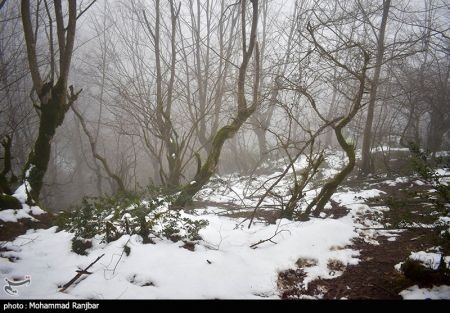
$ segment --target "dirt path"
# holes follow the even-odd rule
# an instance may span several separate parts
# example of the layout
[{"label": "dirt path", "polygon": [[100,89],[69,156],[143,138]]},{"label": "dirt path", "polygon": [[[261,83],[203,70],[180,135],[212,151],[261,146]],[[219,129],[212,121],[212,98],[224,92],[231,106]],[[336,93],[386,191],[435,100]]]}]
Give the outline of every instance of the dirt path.
[{"label": "dirt path", "polygon": [[309,294],[317,293],[317,290],[327,290],[324,294],[324,299],[333,299],[345,297],[349,299],[401,299],[398,293],[402,290],[414,284],[414,282],[408,280],[401,274],[395,270],[394,266],[408,257],[411,251],[420,251],[437,245],[437,239],[434,231],[427,229],[417,230],[408,230],[404,232],[394,241],[389,241],[384,237],[378,239],[380,245],[371,245],[359,240],[351,247],[360,251],[360,256],[361,262],[355,266],[349,266],[341,276],[335,279],[321,280],[317,280],[311,283],[309,287]]},{"label": "dirt path", "polygon": [[[305,275],[301,267],[279,273],[278,284],[282,287],[280,291],[281,297],[285,299],[294,298],[300,298],[305,296],[319,297],[325,299],[402,299],[398,292],[418,283],[408,279],[393,267],[397,264],[404,261],[412,251],[422,251],[439,246],[446,255],[450,255],[450,241],[442,238],[436,228],[424,228],[417,227],[402,230],[394,240],[389,242],[388,237],[380,236],[376,238],[380,245],[368,244],[358,237],[349,248],[360,251],[360,260],[359,264],[345,268],[342,275],[333,279],[318,279],[310,282],[307,289],[302,286]],[[402,220],[424,224],[428,224],[433,213],[428,203],[418,201],[415,196],[429,189],[423,186],[412,186],[409,182],[393,187],[382,185],[375,187],[387,193],[377,200],[379,205],[383,201],[388,202],[390,210],[384,214],[384,222],[392,224]],[[425,283],[418,287],[432,287]],[[396,202],[384,201],[387,199],[396,199]],[[370,219],[370,215],[365,217]]]}]

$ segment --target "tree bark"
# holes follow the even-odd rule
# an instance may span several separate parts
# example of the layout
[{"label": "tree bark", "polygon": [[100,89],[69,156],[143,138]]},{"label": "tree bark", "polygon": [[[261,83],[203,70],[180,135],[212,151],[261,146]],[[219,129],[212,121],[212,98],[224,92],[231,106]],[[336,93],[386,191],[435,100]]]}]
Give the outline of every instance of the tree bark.
[{"label": "tree bark", "polygon": [[433,153],[438,152],[442,145],[444,135],[450,128],[449,122],[450,122],[449,118],[445,119],[445,113],[441,112],[442,111],[437,108],[441,107],[445,107],[444,104],[440,106],[437,104],[435,104],[432,109],[427,141],[427,150]]},{"label": "tree bark", "polygon": [[[4,164],[3,169],[0,173],[0,194],[3,193],[10,195],[12,194],[11,183],[11,179],[6,178],[8,174],[11,170],[11,147],[12,141],[11,137],[7,135],[3,141],[1,143],[4,149],[4,155],[3,160]],[[12,180],[14,177],[14,175],[12,175]]]},{"label": "tree bark", "polygon": [[[343,64],[336,59],[318,43],[314,35],[312,27],[309,24],[307,28],[312,38],[315,45],[324,57],[335,63],[335,65],[347,71],[348,73],[353,75],[359,82],[358,90],[352,101],[350,111],[334,126],[332,126],[338,142],[345,152],[349,160],[348,164],[336,175],[323,186],[320,192],[308,206],[305,211],[300,217],[307,217],[315,206],[314,215],[318,216],[337,188],[346,178],[350,174],[354,167],[356,162],[355,149],[354,145],[346,141],[341,131],[350,123],[361,108],[361,104],[366,86],[366,77],[367,69],[370,59],[369,54],[360,46],[359,46],[363,55],[363,65],[361,71],[358,73],[354,71],[344,64]],[[311,103],[314,110],[321,120],[325,122],[329,122],[319,112],[314,98],[303,88],[299,88],[299,91],[305,95]]]},{"label": "tree bark", "polygon": [[[161,14],[160,1],[156,0],[155,5],[155,23],[153,31],[144,11],[144,17],[147,28],[153,38],[154,44],[154,50],[156,73],[156,121],[160,138],[164,144],[168,168],[168,175],[162,172],[161,177],[167,187],[174,188],[179,186],[181,175],[183,143],[178,142],[178,136],[173,126],[171,119],[171,110],[172,106],[175,77],[176,55],[177,52],[175,39],[176,35],[176,25],[180,8],[175,8],[173,0],[169,0],[171,21],[170,36],[171,53],[170,62],[170,76],[165,96],[166,100],[164,102],[163,81],[163,73],[161,63],[162,58],[161,43],[161,21]],[[161,165],[164,163],[160,159]]]},{"label": "tree bark", "polygon": [[60,49],[59,71],[60,75],[55,85],[52,81],[45,83],[42,80],[37,61],[36,52],[36,39],[32,27],[30,12],[30,0],[22,0],[21,4],[22,22],[23,26],[29,66],[33,82],[33,86],[39,98],[40,104],[38,108],[40,112],[39,129],[38,135],[33,148],[29,155],[28,160],[24,168],[23,177],[23,182],[28,182],[31,190],[28,190],[30,198],[28,201],[38,201],[44,178],[50,158],[51,144],[57,128],[63,123],[65,115],[70,106],[76,99],[79,93],[74,93],[72,85],[70,87],[70,94],[67,96],[67,84],[74,43],[76,26],[76,16],[77,4],[76,0],[68,0],[68,9],[69,13],[67,29],[64,26],[62,8],[60,0],[55,0],[54,3],[56,18],[58,41]]},{"label": "tree bark", "polygon": [[[259,49],[256,40],[258,17],[258,0],[252,0],[252,16],[251,31],[248,49],[246,45],[245,22],[245,8],[246,0],[241,2],[242,7],[241,11],[243,59],[239,68],[238,85],[238,108],[237,113],[232,122],[218,130],[214,137],[205,163],[197,174],[192,182],[183,187],[180,194],[173,205],[174,208],[181,208],[192,201],[193,196],[208,182],[210,178],[216,171],[223,145],[226,140],[233,137],[244,123],[252,114],[256,109],[258,102],[259,70]],[[247,105],[247,101],[245,95],[245,78],[249,61],[255,49],[255,58],[256,70],[253,94],[253,100],[251,105]]]},{"label": "tree bark", "polygon": [[372,128],[375,105],[381,70],[384,54],[385,46],[384,44],[385,34],[390,6],[391,0],[383,0],[383,10],[382,19],[378,35],[377,46],[377,52],[374,76],[371,85],[371,89],[368,107],[367,117],[364,132],[363,139],[362,154],[361,175],[366,176],[373,171],[373,167],[370,150],[371,150]]}]

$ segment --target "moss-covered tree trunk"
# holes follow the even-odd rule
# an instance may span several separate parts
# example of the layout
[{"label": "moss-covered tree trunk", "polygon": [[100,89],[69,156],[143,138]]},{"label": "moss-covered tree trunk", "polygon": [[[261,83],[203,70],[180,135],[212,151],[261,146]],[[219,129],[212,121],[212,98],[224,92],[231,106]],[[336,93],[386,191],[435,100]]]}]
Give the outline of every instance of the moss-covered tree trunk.
[{"label": "moss-covered tree trunk", "polygon": [[293,220],[295,210],[297,209],[299,201],[304,197],[303,190],[315,175],[317,174],[319,166],[323,163],[324,160],[323,153],[321,153],[315,158],[312,157],[314,152],[313,148],[314,144],[314,137],[311,143],[311,149],[309,157],[310,161],[308,166],[303,170],[300,181],[296,181],[292,190],[292,194],[289,200],[286,205],[281,217]]},{"label": "moss-covered tree trunk", "polygon": [[[258,0],[251,0],[252,6],[252,17],[250,39],[248,49],[246,42],[246,25],[245,21],[246,13],[246,5],[247,1],[243,0],[241,2],[242,47],[243,53],[243,59],[239,69],[238,84],[238,108],[237,113],[232,122],[218,130],[213,139],[206,161],[191,182],[183,187],[178,197],[173,205],[174,208],[181,208],[192,201],[193,196],[207,183],[216,170],[218,165],[222,148],[226,140],[232,138],[238,131],[243,124],[253,113],[256,109],[258,102],[259,70],[259,49],[256,40],[258,17]],[[247,105],[245,94],[245,81],[248,65],[255,47],[255,77],[253,87],[253,100],[251,105]]]},{"label": "moss-covered tree trunk", "polygon": [[49,32],[50,50],[50,70],[49,74],[50,78],[49,82],[44,83],[37,60],[36,47],[37,36],[35,37],[36,29],[33,29],[33,25],[31,17],[29,0],[21,0],[21,8],[22,22],[27,52],[27,58],[34,89],[39,99],[39,104],[35,104],[39,114],[39,130],[37,138],[24,168],[23,177],[23,181],[26,187],[29,187],[28,194],[28,202],[38,201],[40,192],[42,188],[45,174],[47,170],[51,149],[51,144],[57,128],[63,123],[65,115],[70,106],[76,99],[79,93],[74,94],[72,86],[70,88],[70,93],[68,96],[67,84],[74,43],[76,26],[77,6],[77,0],[68,0],[67,11],[68,9],[68,22],[67,27],[64,22],[64,15],[61,0],[54,0],[54,5],[56,24],[57,38],[59,49],[59,75],[55,85],[53,79],[56,72],[56,68],[55,57],[53,51],[53,31]]},{"label": "moss-covered tree trunk", "polygon": [[10,195],[12,194],[11,183],[13,183],[15,179],[15,178],[14,174],[11,174],[11,178],[9,180],[7,177],[8,173],[11,172],[11,149],[12,139],[11,137],[7,135],[1,143],[3,147],[4,151],[3,162],[3,169],[0,173],[0,194],[3,193]]},{"label": "moss-covered tree trunk", "polygon": [[337,139],[340,145],[345,152],[349,160],[346,166],[336,175],[323,186],[320,193],[315,198],[308,206],[304,213],[305,217],[310,214],[314,206],[315,206],[313,213],[314,216],[318,216],[337,189],[338,187],[354,169],[356,161],[355,150],[354,145],[347,143],[342,133],[342,127],[337,127],[334,131]]},{"label": "moss-covered tree trunk", "polygon": [[1,143],[4,149],[3,164],[4,162],[3,169],[0,173],[0,211],[2,210],[9,209],[18,210],[22,208],[22,206],[19,200],[13,196],[11,196],[12,192],[12,184],[15,183],[16,177],[12,172],[8,179],[8,173],[11,172],[11,152],[12,138],[7,134],[4,139]]},{"label": "moss-covered tree trunk", "polygon": [[[366,89],[366,75],[370,58],[369,54],[360,46],[358,46],[363,56],[363,65],[360,72],[355,72],[334,58],[324,47],[319,44],[314,36],[313,30],[309,24],[307,28],[311,36],[316,47],[321,52],[322,56],[328,59],[338,66],[354,76],[359,83],[355,96],[353,98],[349,112],[334,126],[332,126],[339,144],[345,152],[349,160],[347,165],[336,175],[323,186],[320,192],[307,207],[304,213],[300,215],[300,218],[307,218],[312,211],[314,216],[318,216],[339,186],[353,170],[356,160],[354,146],[346,141],[341,131],[351,122],[362,106],[362,101],[365,89]],[[313,98],[310,94],[303,90],[302,92],[305,94],[312,104],[313,108],[321,119],[329,123],[319,112]]]},{"label": "moss-covered tree trunk", "polygon": [[64,93],[65,89],[64,85],[60,86],[56,85],[49,93],[49,100],[45,103],[40,104],[40,110],[41,114],[40,119],[38,136],[36,140],[33,148],[29,156],[24,172],[24,178],[28,183],[31,189],[28,191],[31,197],[37,201],[43,185],[43,180],[47,169],[51,151],[51,143],[57,128],[62,123],[64,115],[66,111],[64,107],[65,97]]},{"label": "moss-covered tree trunk", "polygon": [[237,132],[243,124],[254,111],[255,110],[247,110],[247,111],[239,113],[232,123],[221,128],[214,137],[206,162],[201,166],[200,170],[196,175],[191,183],[184,186],[174,205],[175,208],[180,208],[191,202],[192,198],[209,180],[212,175],[216,172],[222,148],[226,140],[232,138]]}]

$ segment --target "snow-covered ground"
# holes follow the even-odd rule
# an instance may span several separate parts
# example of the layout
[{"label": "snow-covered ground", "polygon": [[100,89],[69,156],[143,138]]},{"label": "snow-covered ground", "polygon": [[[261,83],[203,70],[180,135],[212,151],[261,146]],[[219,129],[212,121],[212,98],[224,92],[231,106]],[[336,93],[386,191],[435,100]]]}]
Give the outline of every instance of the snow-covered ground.
[{"label": "snow-covered ground", "polygon": [[[30,276],[31,283],[16,287],[18,298],[39,298],[132,299],[138,298],[155,299],[193,298],[197,299],[280,298],[277,280],[279,272],[296,267],[296,262],[301,258],[314,260],[313,265],[305,268],[304,287],[315,278],[334,278],[343,273],[330,270],[327,265],[332,260],[339,261],[346,265],[354,265],[359,263],[359,252],[348,248],[354,238],[359,237],[372,244],[377,244],[378,236],[386,236],[391,241],[395,241],[399,231],[380,230],[383,226],[376,217],[390,208],[382,206],[367,206],[365,200],[384,194],[380,190],[369,188],[361,191],[341,190],[331,198],[350,212],[339,219],[328,218],[324,215],[305,222],[293,222],[283,218],[270,225],[258,219],[249,229],[247,220],[222,215],[224,209],[210,205],[182,215],[194,219],[206,219],[210,224],[200,231],[202,239],[195,244],[194,251],[183,248],[186,243],[157,239],[154,244],[144,244],[138,235],[126,235],[110,243],[101,242],[100,238],[94,239],[86,257],[71,252],[71,240],[75,234],[64,231],[56,232],[56,228],[32,230],[10,242],[1,243],[3,251],[0,260],[0,272],[3,279],[20,280]],[[248,210],[255,205],[266,189],[257,189],[266,182],[267,188],[284,168],[270,175],[263,175],[252,178],[235,175],[217,177],[199,193],[198,198],[204,201],[231,203],[241,210]],[[414,286],[400,293],[405,298],[450,298],[449,287],[444,286],[426,290]],[[0,220],[13,222],[42,212],[39,208],[26,206],[21,211],[13,212],[6,211],[0,212]],[[262,205],[276,205],[280,199],[287,199],[293,170],[274,190],[280,197],[267,197]],[[334,174],[345,162],[342,154],[327,156],[327,167],[322,170],[322,177],[326,178]],[[82,280],[60,293],[60,288],[74,277],[77,269],[83,269],[104,253],[102,258],[89,269],[92,275],[83,275]],[[305,199],[310,200],[320,189],[310,184]],[[296,163],[296,170],[304,166],[305,160],[301,159]],[[11,298],[2,289],[0,298]],[[124,252],[124,245],[130,248],[129,256]],[[369,219],[361,218],[368,213],[375,218]],[[403,182],[402,178],[388,183],[393,184]]]},{"label": "snow-covered ground", "polygon": [[450,286],[443,285],[441,286],[435,286],[431,288],[420,288],[416,285],[408,288],[399,293],[403,298],[408,300],[413,299],[450,299]]},{"label": "snow-covered ground", "polygon": [[[4,257],[14,258],[14,262],[1,257],[0,270],[2,275],[11,279],[22,279],[26,276],[31,276],[31,284],[17,288],[19,298],[62,298],[109,299],[148,298],[152,299],[179,298],[229,299],[242,298],[278,298],[277,280],[278,272],[294,267],[299,258],[316,260],[315,265],[305,268],[306,277],[303,282],[305,286],[316,278],[332,278],[340,275],[326,267],[330,260],[337,260],[346,265],[357,265],[359,252],[345,247],[351,244],[351,239],[360,236],[374,242],[378,235],[397,236],[391,233],[385,234],[359,229],[373,225],[361,224],[358,216],[371,209],[362,202],[383,192],[374,189],[358,192],[337,193],[333,199],[351,210],[349,214],[339,219],[316,218],[306,222],[294,222],[283,219],[269,225],[258,221],[249,229],[242,219],[216,215],[217,208],[197,210],[195,215],[184,214],[194,219],[200,218],[208,220],[209,225],[199,232],[202,238],[193,251],[182,248],[183,242],[174,243],[167,240],[159,240],[154,244],[144,244],[139,236],[122,236],[119,240],[106,244],[96,239],[87,256],[80,256],[71,251],[71,240],[74,235],[65,231],[56,232],[56,227],[45,230],[32,230],[3,246],[11,251],[3,253]],[[106,255],[90,269],[92,274],[63,293],[57,291],[76,274],[75,270],[84,268],[102,254]],[[132,249],[128,257],[124,252],[125,244]],[[272,241],[267,241],[252,248],[251,246],[272,237]]]},{"label": "snow-covered ground", "polygon": [[[277,298],[277,272],[293,267],[300,256],[317,260],[317,265],[307,269],[309,281],[319,276],[326,278],[331,277],[327,268],[328,260],[335,259],[347,264],[357,264],[358,252],[344,248],[356,234],[350,218],[344,218],[340,220],[326,219],[316,219],[301,223],[280,219],[276,225],[257,224],[249,230],[245,227],[236,227],[239,220],[213,215],[201,215],[211,223],[200,234],[204,239],[191,251],[181,248],[183,242],[160,241],[155,244],[143,244],[138,236],[124,236],[118,240],[109,244],[95,243],[88,256],[79,256],[71,251],[71,239],[73,235],[64,231],[56,233],[54,228],[43,230],[31,231],[5,246],[11,250],[3,255],[19,259],[13,263],[2,257],[0,272],[5,276],[20,278],[27,275],[31,276],[31,284],[20,289],[20,298],[106,298],[110,299],[143,298]],[[58,287],[69,281],[75,275],[75,270],[85,267],[103,253],[106,255],[92,268],[93,274],[65,293],[58,293]],[[251,245],[273,236],[276,232],[280,233],[272,239],[278,244],[267,242],[252,249]],[[130,256],[126,256],[123,252],[125,243],[131,248]]]},{"label": "snow-covered ground", "polygon": [[9,209],[0,211],[0,220],[4,222],[16,222],[20,219],[27,219],[36,220],[32,215],[39,215],[45,213],[42,209],[37,206],[30,206],[26,204],[26,191],[25,184],[23,184],[16,191],[13,196],[18,199],[22,206],[22,209],[18,210]]}]

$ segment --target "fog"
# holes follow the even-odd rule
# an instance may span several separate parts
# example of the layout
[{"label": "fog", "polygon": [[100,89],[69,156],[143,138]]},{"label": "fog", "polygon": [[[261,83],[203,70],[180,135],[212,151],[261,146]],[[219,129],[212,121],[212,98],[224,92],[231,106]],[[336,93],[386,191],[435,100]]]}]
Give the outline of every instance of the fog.
[{"label": "fog", "polygon": [[[206,181],[213,175],[262,173],[274,161],[282,159],[289,163],[297,154],[309,155],[310,151],[344,151],[350,146],[361,152],[365,134],[369,150],[380,146],[407,147],[412,142],[432,152],[449,149],[449,72],[450,68],[448,4],[444,1],[390,1],[384,34],[380,32],[383,19],[383,4],[379,1],[259,1],[256,24],[250,1],[245,7],[235,1],[220,0],[182,1],[78,1],[74,45],[66,88],[72,85],[75,93],[83,89],[70,105],[50,142],[51,150],[39,198],[41,205],[52,211],[69,210],[87,196],[106,196],[122,191],[139,191],[151,186],[178,190],[189,183],[198,184],[199,168],[207,164],[213,169]],[[0,149],[4,160],[2,178],[12,191],[25,180],[26,165],[42,126],[42,97],[30,72],[30,54],[27,49],[19,1],[5,1],[0,10],[0,59],[1,63],[0,136],[5,143]],[[35,45],[36,63],[43,83],[56,83],[63,64],[53,1],[32,1],[30,12]],[[365,175],[375,170],[369,155],[368,160],[358,161],[354,169]],[[63,18],[68,32],[69,5],[62,3]],[[219,145],[221,130],[229,129],[235,127],[225,135],[223,146]],[[6,150],[11,153],[11,171],[6,164]],[[10,149],[6,147],[6,138],[11,138]],[[210,162],[218,153],[218,162]],[[367,114],[372,105],[372,118]]]}]

